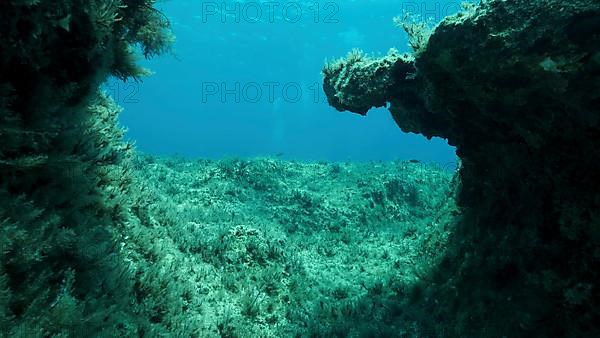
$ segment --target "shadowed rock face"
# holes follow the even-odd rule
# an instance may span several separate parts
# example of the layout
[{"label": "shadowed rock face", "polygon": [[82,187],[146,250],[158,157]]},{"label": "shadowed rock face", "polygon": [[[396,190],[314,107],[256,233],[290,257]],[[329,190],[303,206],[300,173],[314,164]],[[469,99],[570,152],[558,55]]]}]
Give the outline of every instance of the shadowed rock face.
[{"label": "shadowed rock face", "polygon": [[403,131],[446,138],[461,159],[459,201],[464,213],[458,218],[453,241],[423,295],[420,312],[424,332],[455,335],[516,336],[530,333],[543,336],[598,336],[600,317],[599,299],[600,259],[600,3],[594,0],[564,1],[486,1],[475,9],[445,19],[435,30],[425,48],[414,57],[392,53],[381,60],[355,56],[325,68],[324,88],[333,107],[363,114],[371,107],[388,105],[395,121]]},{"label": "shadowed rock face", "polygon": [[132,189],[131,146],[123,142],[123,132],[117,124],[118,107],[107,94],[98,89],[109,75],[136,79],[147,73],[136,64],[133,48],[139,46],[147,57],[166,51],[171,40],[166,19],[152,7],[153,0],[63,0],[1,0],[0,8],[0,337],[85,336],[91,333],[100,336],[140,336],[152,325],[138,310],[134,296],[133,272],[115,241],[122,226],[134,219]]}]

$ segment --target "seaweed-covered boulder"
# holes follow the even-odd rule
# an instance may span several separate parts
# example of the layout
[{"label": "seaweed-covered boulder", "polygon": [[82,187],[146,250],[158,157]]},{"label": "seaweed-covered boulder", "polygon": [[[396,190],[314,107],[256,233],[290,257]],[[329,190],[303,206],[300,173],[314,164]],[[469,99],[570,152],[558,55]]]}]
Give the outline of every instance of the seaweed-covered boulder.
[{"label": "seaweed-covered boulder", "polygon": [[148,331],[148,318],[136,317],[141,311],[133,294],[135,273],[119,249],[120,229],[134,220],[130,210],[135,197],[130,194],[131,166],[128,161],[132,147],[122,141],[122,131],[116,123],[120,108],[98,89],[110,74],[121,78],[137,78],[146,72],[135,63],[133,46],[140,45],[146,57],[166,51],[171,40],[167,20],[153,6],[154,0],[3,0],[0,4],[0,143],[0,336],[29,337],[58,336],[83,336],[92,332],[101,336],[136,336]]},{"label": "seaweed-covered boulder", "polygon": [[425,333],[456,336],[583,336],[600,335],[600,210],[600,43],[600,3],[594,0],[562,1],[489,0],[443,20],[414,55],[400,55],[394,51],[379,59],[373,59],[356,52],[324,68],[324,89],[332,107],[365,115],[370,106],[388,106],[398,126],[405,131],[446,138],[456,149],[461,161],[458,201],[462,209],[450,247],[429,279],[418,306],[411,309]]}]

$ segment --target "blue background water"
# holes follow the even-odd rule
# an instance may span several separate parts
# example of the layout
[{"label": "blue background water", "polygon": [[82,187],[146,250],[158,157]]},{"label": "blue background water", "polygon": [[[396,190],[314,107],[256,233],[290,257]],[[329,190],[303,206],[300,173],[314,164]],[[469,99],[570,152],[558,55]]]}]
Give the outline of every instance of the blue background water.
[{"label": "blue background water", "polygon": [[223,158],[227,157],[279,156],[286,159],[347,161],[417,159],[448,165],[455,160],[454,149],[441,139],[426,140],[423,136],[400,132],[386,109],[373,109],[366,117],[337,111],[327,105],[321,86],[320,71],[325,61],[344,56],[353,48],[359,48],[372,55],[384,55],[391,46],[401,51],[408,51],[406,34],[393,24],[393,18],[408,10],[437,21],[459,9],[459,2],[441,1],[371,1],[303,2],[249,1],[245,2],[175,1],[160,4],[159,8],[170,18],[177,39],[173,54],[142,62],[156,74],[141,83],[110,81],[106,87],[126,110],[121,114],[121,122],[129,130],[127,136],[135,141],[139,150],[157,154],[176,154],[193,157]]}]

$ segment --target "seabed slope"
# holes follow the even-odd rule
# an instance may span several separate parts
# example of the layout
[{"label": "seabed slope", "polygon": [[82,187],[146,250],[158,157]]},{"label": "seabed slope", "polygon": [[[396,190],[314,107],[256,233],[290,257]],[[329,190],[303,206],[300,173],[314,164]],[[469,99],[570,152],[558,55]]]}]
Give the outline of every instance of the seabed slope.
[{"label": "seabed slope", "polygon": [[159,158],[141,155],[135,161],[140,183],[144,183],[142,204],[149,219],[125,230],[122,244],[145,285],[143,297],[164,303],[155,320],[168,327],[187,323],[192,331],[202,336],[362,336],[372,334],[395,336],[411,333],[411,320],[403,321],[401,308],[412,298],[406,292],[421,281],[442,252],[451,229],[450,220],[457,212],[451,192],[452,173],[433,166],[408,162],[378,163],[299,163],[267,158],[250,160],[190,161],[174,158]]}]

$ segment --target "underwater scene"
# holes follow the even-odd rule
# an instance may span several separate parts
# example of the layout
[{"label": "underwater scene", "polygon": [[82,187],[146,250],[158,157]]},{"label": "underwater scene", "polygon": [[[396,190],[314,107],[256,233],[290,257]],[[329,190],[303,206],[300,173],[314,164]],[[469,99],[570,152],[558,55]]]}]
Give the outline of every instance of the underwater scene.
[{"label": "underwater scene", "polygon": [[0,337],[600,337],[600,2],[596,0],[414,0],[274,1],[126,0],[2,0],[0,10]]}]

